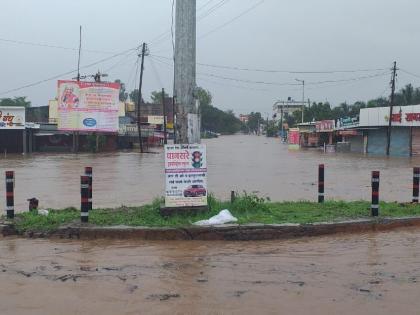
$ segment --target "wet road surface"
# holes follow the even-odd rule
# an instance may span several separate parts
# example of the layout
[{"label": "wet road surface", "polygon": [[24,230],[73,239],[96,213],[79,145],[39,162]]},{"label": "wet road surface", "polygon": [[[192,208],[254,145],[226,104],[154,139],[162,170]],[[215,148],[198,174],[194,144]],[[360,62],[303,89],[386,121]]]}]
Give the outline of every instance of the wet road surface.
[{"label": "wet road surface", "polygon": [[108,240],[78,241],[31,240],[10,238],[0,240],[0,314],[199,314],[379,314],[420,314],[420,228],[407,228],[384,233],[351,234],[283,241],[245,242],[202,242],[196,241],[176,242],[112,241]]},{"label": "wet road surface", "polygon": [[[268,196],[273,200],[316,200],[317,165],[325,162],[326,198],[350,200],[370,199],[370,171],[375,170],[381,171],[380,198],[390,201],[411,201],[412,166],[420,166],[420,158],[402,158],[368,157],[350,154],[325,154],[315,150],[288,151],[287,145],[281,144],[279,139],[253,136],[239,135],[206,140],[209,166],[208,182],[210,191],[222,198],[228,198],[231,190],[252,192],[257,191],[263,196]],[[93,166],[94,178],[94,207],[110,207],[124,205],[137,205],[152,201],[156,196],[162,196],[164,191],[163,162],[163,153],[142,155],[134,152],[119,152],[99,155],[89,154],[36,154],[26,157],[18,156],[0,157],[0,175],[6,170],[16,170],[16,180],[15,201],[17,209],[27,209],[26,198],[37,197],[41,202],[40,207],[59,208],[70,206],[80,207],[80,176],[85,166]],[[0,192],[5,192],[4,180],[0,180]],[[4,193],[0,193],[0,204],[5,204]]]}]

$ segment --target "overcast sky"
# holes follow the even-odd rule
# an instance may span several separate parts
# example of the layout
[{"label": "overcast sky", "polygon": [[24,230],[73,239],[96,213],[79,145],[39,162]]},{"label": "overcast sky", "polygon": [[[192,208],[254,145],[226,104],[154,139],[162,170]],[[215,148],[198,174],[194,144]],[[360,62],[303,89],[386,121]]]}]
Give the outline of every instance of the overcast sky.
[{"label": "overcast sky", "polygon": [[[271,112],[273,102],[291,97],[299,101],[302,97],[302,88],[295,79],[305,80],[308,84],[304,96],[314,101],[328,101],[335,106],[344,101],[351,102],[389,95],[390,69],[394,60],[401,69],[419,75],[418,78],[399,70],[397,88],[409,83],[420,87],[420,19],[420,1],[416,0],[224,0],[197,0],[197,63],[210,65],[288,71],[327,71],[350,70],[354,72],[320,74],[241,71],[197,65],[197,84],[211,91],[216,106],[222,109],[232,109],[238,114],[252,111]],[[172,93],[172,68],[170,59],[172,55],[170,31],[172,0],[74,0],[70,1],[52,0],[2,0],[0,12],[0,81],[0,93],[74,70],[77,66],[77,52],[80,24],[83,28],[82,66],[96,62],[139,45],[143,42],[149,43],[150,54],[145,63],[144,94],[147,99],[151,91],[164,88]],[[98,69],[109,74],[109,80],[121,79],[131,91],[136,83],[136,51],[132,51],[94,66],[82,69],[81,74],[94,74]],[[35,86],[0,95],[0,97],[27,96],[34,106],[46,105],[56,95],[56,79]],[[6,40],[36,43],[76,49],[63,49],[15,43]],[[59,77],[66,80],[75,77],[74,73]],[[382,69],[386,70],[356,71],[367,69]]]}]

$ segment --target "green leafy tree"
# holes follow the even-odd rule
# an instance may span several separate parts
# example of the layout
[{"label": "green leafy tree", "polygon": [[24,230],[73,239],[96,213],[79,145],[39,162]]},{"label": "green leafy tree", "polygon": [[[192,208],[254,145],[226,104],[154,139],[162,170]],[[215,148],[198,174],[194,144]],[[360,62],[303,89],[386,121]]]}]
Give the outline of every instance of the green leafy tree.
[{"label": "green leafy tree", "polygon": [[[138,89],[135,89],[129,93],[129,96],[130,100],[136,104],[137,104],[139,92]],[[142,98],[142,103],[144,103],[144,98]]]},{"label": "green leafy tree", "polygon": [[[162,104],[162,92],[160,91],[155,91],[151,92],[151,97],[152,103],[157,104]],[[165,91],[165,98],[169,97],[169,96]]]},{"label": "green leafy tree", "polygon": [[14,97],[13,99],[11,98],[6,98],[0,99],[0,106],[16,106],[23,107],[27,108],[31,106],[31,102],[27,100],[26,101],[26,97]]},{"label": "green leafy tree", "polygon": [[258,127],[262,124],[264,124],[264,121],[262,117],[260,112],[252,112],[247,116],[249,116],[248,119],[247,126],[250,132],[254,132],[254,133],[258,132]]},{"label": "green leafy tree", "polygon": [[198,87],[195,92],[195,97],[199,100],[201,117],[201,123],[202,131],[210,131],[225,134],[233,134],[240,131],[243,126],[242,122],[235,116],[232,110],[223,111],[217,108],[212,105],[212,96],[210,92],[200,87]]},{"label": "green leafy tree", "polygon": [[195,96],[199,101],[200,105],[202,105],[207,106],[212,104],[212,96],[210,92],[209,91],[204,89],[205,88],[198,87],[195,92]]},{"label": "green leafy tree", "polygon": [[125,102],[128,98],[128,92],[126,92],[126,87],[124,83],[119,79],[116,79],[115,82],[120,84],[119,99],[121,102]]}]

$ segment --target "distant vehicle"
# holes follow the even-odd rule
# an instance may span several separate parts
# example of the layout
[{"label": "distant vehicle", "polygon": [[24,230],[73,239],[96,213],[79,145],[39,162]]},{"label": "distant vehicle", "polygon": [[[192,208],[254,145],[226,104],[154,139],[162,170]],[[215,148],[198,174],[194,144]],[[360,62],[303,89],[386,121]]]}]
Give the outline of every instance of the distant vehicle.
[{"label": "distant vehicle", "polygon": [[184,197],[197,197],[206,196],[206,189],[201,185],[191,185],[186,188],[183,193],[184,195]]}]

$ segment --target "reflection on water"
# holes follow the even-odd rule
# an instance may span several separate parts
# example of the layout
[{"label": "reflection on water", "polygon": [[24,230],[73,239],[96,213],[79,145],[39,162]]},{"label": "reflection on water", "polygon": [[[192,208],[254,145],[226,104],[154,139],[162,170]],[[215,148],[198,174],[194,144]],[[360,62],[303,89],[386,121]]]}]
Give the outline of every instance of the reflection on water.
[{"label": "reflection on water", "polygon": [[[367,157],[362,155],[344,154],[324,154],[318,151],[288,151],[287,145],[281,144],[279,139],[253,136],[238,135],[206,140],[209,168],[209,189],[219,197],[227,199],[231,190],[251,192],[255,191],[276,201],[301,199],[316,200],[317,165],[323,162],[326,166],[326,198],[353,200],[370,199],[370,171],[381,170],[380,199],[406,201],[411,200],[412,167],[420,165],[420,158],[406,158]],[[37,197],[41,202],[42,207],[55,207],[80,206],[79,188],[80,176],[85,166],[93,166],[94,176],[94,205],[105,207],[140,204],[152,201],[156,197],[162,195],[164,190],[163,163],[163,154],[141,154],[133,152],[119,152],[104,155],[84,154],[75,155],[69,154],[50,155],[40,154],[26,157],[18,156],[0,158],[0,171],[3,175],[5,170],[16,170],[16,208],[27,209],[26,198]],[[0,192],[5,192],[4,180],[0,180]],[[0,193],[0,202],[4,203],[4,193]]]},{"label": "reflection on water", "polygon": [[224,242],[178,241],[160,242],[99,240],[93,241],[59,241],[0,238],[0,314],[233,314],[418,314],[420,303],[418,298],[420,275],[420,228],[407,228],[384,233],[351,234],[283,241],[245,242]]}]

